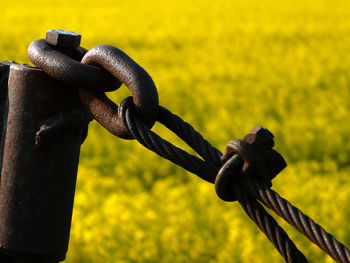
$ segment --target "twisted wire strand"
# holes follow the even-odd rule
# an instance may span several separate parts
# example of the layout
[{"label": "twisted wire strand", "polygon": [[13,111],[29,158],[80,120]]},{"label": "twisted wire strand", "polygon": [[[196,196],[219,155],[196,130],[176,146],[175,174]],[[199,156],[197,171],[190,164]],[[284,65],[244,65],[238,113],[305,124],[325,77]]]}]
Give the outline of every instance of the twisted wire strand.
[{"label": "twisted wire strand", "polygon": [[[159,115],[157,120],[172,131],[183,140],[199,154],[204,160],[204,161],[190,154],[166,141],[146,127],[137,117],[130,106],[132,102],[126,99],[119,106],[118,113],[124,124],[132,135],[144,146],[150,150],[191,172],[197,175],[201,178],[211,183],[215,182],[216,175],[220,167],[219,160],[222,156],[221,152],[214,147],[208,142],[189,124],[163,107],[159,108]],[[245,188],[250,194],[276,213],[297,229],[311,241],[317,245],[334,259],[339,262],[350,263],[350,251],[342,244],[309,217],[262,183],[249,177],[242,177],[241,188]],[[240,203],[246,212],[265,234],[269,233],[268,228],[264,228],[263,223],[268,226],[268,217],[263,215],[258,205],[253,205],[247,202],[243,195]],[[277,244],[271,241],[276,247],[282,255],[287,255],[286,249],[292,250],[293,245],[283,246]],[[275,231],[277,231],[279,236],[284,236],[279,226],[271,223]],[[303,260],[300,251],[296,254],[298,259],[294,258],[293,260]],[[270,240],[275,240],[271,234],[267,235]],[[233,191],[238,191],[236,185]],[[253,212],[258,213],[253,216]],[[247,209],[251,206],[251,210]]]},{"label": "twisted wire strand", "polygon": [[157,120],[166,127],[173,132],[180,138],[184,141],[193,149],[205,160],[215,166],[216,166],[218,170],[221,166],[221,161],[222,153],[216,148],[211,145],[208,141],[203,138],[201,134],[196,131],[191,125],[183,120],[178,116],[172,113],[165,108],[160,106],[159,109],[159,114]]},{"label": "twisted wire strand", "polygon": [[318,246],[338,262],[349,263],[350,261],[350,250],[347,248],[334,237],[327,232],[323,227],[313,221],[310,217],[306,215],[288,201],[282,197],[276,192],[257,180],[251,179],[244,179],[245,181],[242,185],[254,196],[266,206],[272,210],[303,234],[311,241]]},{"label": "twisted wire strand", "polygon": [[[162,123],[167,123],[167,127],[173,127],[172,131],[189,144],[193,144],[195,152],[199,151],[201,156],[211,158],[211,162],[205,162],[196,157],[191,155],[168,142],[164,140],[159,136],[148,129],[132,112],[132,107],[129,107],[130,101],[123,101],[120,105],[118,111],[121,118],[131,134],[143,145],[150,150],[192,172],[211,183],[215,182],[215,177],[219,169],[213,162],[219,162],[217,157],[221,157],[221,153],[213,147],[212,151],[201,152],[203,148],[210,148],[210,143],[203,139],[201,135],[195,134],[188,136],[188,131],[198,133],[187,123],[186,123],[163,108],[160,109],[160,115],[163,114],[159,121]],[[241,194],[239,200],[241,205],[244,209],[249,217],[253,220],[286,260],[286,262],[301,263],[307,262],[306,258],[296,247],[285,232],[257,201],[241,191],[242,187],[234,185]],[[190,141],[194,136],[205,146],[199,146],[195,145]],[[171,117],[167,120],[163,120],[167,116]],[[172,124],[172,119],[175,124]]]},{"label": "twisted wire strand", "polygon": [[237,193],[238,201],[246,213],[251,219],[268,238],[278,251],[287,263],[304,263],[308,261],[304,255],[299,251],[295,245],[290,239],[286,232],[281,228],[272,216],[268,214],[264,208],[260,203],[245,192],[240,182],[236,184],[232,185],[232,189]]},{"label": "twisted wire strand", "polygon": [[[350,262],[345,260],[349,255],[349,251],[344,245],[339,242],[311,219],[289,203],[288,201],[282,198],[274,191],[265,186],[266,195],[262,194],[259,199],[268,207],[284,218],[306,236],[314,243],[317,245],[336,260],[340,262]],[[193,131],[200,135],[197,138],[196,143],[188,143],[193,149],[202,137],[198,132],[196,132],[188,123],[184,123],[181,118],[173,114],[166,109],[162,108],[162,117],[159,121],[171,130],[175,132],[179,137],[185,141],[192,140],[194,136],[187,136],[188,132],[183,132],[186,128],[189,132]],[[215,148],[205,141],[207,143],[206,147],[220,151]],[[256,189],[250,192],[255,196],[257,192],[262,193]],[[286,208],[287,208],[291,211],[290,217]],[[254,179],[254,183],[259,184],[260,182]],[[250,185],[251,180],[246,180],[248,181],[247,185]],[[208,155],[200,154],[204,158]],[[270,201],[268,206],[267,200]],[[277,200],[280,205],[275,201]],[[265,198],[269,196],[269,199]],[[296,216],[298,213],[299,217]]]},{"label": "twisted wire strand", "polygon": [[192,155],[166,141],[156,134],[143,124],[132,111],[132,107],[129,107],[129,102],[125,99],[120,105],[118,109],[118,113],[124,124],[132,135],[136,139],[144,146],[150,150],[191,172],[197,175],[201,178],[209,182],[214,183],[216,175],[219,169],[219,167],[214,166],[209,162],[204,161],[195,156]]}]

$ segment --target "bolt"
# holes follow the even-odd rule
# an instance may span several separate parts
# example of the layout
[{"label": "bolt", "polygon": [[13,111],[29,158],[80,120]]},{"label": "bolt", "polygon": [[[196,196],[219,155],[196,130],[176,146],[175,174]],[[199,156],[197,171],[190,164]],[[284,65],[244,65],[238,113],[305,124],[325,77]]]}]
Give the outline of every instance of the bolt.
[{"label": "bolt", "polygon": [[66,49],[72,50],[77,48],[80,44],[81,39],[81,35],[74,32],[63,30],[51,29],[46,32],[46,40],[45,38],[46,43],[51,45],[57,48],[58,49]]},{"label": "bolt", "polygon": [[260,127],[261,126],[256,126],[251,130],[249,134],[245,136],[243,140],[247,142],[256,148],[257,151],[263,152],[272,149],[274,145],[273,135],[268,129]]}]

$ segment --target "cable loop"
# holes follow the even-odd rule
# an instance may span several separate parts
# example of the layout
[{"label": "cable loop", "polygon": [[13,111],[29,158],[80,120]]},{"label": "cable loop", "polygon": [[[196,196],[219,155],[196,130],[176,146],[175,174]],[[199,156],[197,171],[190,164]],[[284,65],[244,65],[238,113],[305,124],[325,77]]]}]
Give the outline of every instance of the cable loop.
[{"label": "cable loop", "polygon": [[[127,98],[120,105],[118,112],[120,119],[136,139],[147,148],[209,182],[215,183],[215,187],[220,187],[224,194],[233,192],[244,210],[247,214],[275,246],[286,262],[307,262],[306,258],[296,247],[285,232],[277,223],[264,209],[260,202],[285,219],[313,242],[339,262],[350,263],[350,253],[348,249],[320,226],[276,193],[263,181],[261,176],[242,174],[244,161],[239,155],[240,151],[230,142],[225,154],[221,159],[223,163],[221,170],[219,164],[221,155],[219,151],[208,142],[191,126],[180,118],[166,109],[160,106],[157,120],[176,134],[196,151],[205,161],[199,159],[176,147],[148,129],[137,117],[133,112],[132,98]],[[271,179],[283,169],[286,165],[282,157],[275,150],[259,151],[265,158],[265,165]],[[256,127],[243,139],[248,143],[257,143],[261,147],[269,149],[273,147],[273,140],[256,140],[260,130],[264,133],[268,133],[260,127]],[[323,247],[325,243],[333,243],[332,247]],[[307,228],[300,222],[308,222]],[[222,176],[223,170],[228,175]],[[323,238],[325,242],[318,242]],[[267,138],[266,134],[263,138]]]}]

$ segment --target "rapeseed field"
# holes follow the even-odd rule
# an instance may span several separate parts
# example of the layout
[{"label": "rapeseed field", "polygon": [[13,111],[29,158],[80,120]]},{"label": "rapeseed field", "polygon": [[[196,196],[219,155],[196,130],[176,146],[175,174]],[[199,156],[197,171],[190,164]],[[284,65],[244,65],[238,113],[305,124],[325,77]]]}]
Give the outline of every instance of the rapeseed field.
[{"label": "rapeseed field", "polygon": [[[275,134],[276,149],[287,159],[288,167],[273,180],[273,188],[324,227],[346,245],[350,245],[350,2],[345,0],[293,1],[224,0],[124,1],[119,0],[83,1],[0,0],[1,11],[0,40],[0,60],[13,60],[23,63],[30,63],[25,53],[31,41],[44,37],[47,30],[53,28],[70,30],[82,34],[82,46],[89,48],[101,44],[110,44],[121,48],[149,72],[158,87],[160,103],[190,123],[211,143],[223,151],[231,139],[241,138],[258,124],[269,129]],[[283,262],[282,258],[266,238],[248,218],[237,203],[225,203],[217,197],[213,186],[143,148],[135,141],[126,141],[114,137],[93,121],[89,130],[89,135],[82,148],[67,263],[95,262]],[[333,260],[282,220],[277,219],[311,262],[333,262]],[[160,125],[156,125],[155,131],[173,143],[188,150],[182,142]],[[118,103],[130,93],[123,87],[109,96]]]}]

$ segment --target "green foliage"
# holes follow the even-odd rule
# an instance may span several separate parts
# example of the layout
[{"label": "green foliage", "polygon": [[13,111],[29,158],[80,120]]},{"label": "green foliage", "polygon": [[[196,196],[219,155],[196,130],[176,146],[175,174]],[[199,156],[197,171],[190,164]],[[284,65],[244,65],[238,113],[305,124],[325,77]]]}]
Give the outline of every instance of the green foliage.
[{"label": "green foliage", "polygon": [[[289,167],[274,180],[273,188],[350,247],[350,182],[349,178],[350,146],[350,91],[349,58],[350,36],[350,3],[344,0],[336,1],[256,1],[208,1],[135,1],[103,0],[98,2],[90,1],[45,1],[29,0],[10,1],[0,0],[2,8],[2,24],[0,34],[0,61],[9,59],[28,63],[26,48],[32,40],[43,37],[46,30],[55,27],[82,33],[82,46],[89,48],[99,44],[110,44],[121,48],[149,72],[158,87],[160,103],[193,125],[213,145],[223,150],[230,139],[242,137],[258,124],[270,129],[275,135],[277,149],[287,160]],[[247,217],[238,204],[224,203],[216,197],[213,185],[204,182],[143,148],[134,141],[124,141],[109,134],[95,122],[90,125],[89,136],[82,148],[69,251],[66,262],[280,262],[282,258],[265,237]],[[330,258],[282,221],[278,220],[311,262],[333,262]],[[164,127],[157,125],[154,130],[175,144],[189,149]],[[118,103],[130,93],[123,87],[118,91],[109,95]]]}]

